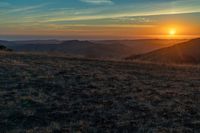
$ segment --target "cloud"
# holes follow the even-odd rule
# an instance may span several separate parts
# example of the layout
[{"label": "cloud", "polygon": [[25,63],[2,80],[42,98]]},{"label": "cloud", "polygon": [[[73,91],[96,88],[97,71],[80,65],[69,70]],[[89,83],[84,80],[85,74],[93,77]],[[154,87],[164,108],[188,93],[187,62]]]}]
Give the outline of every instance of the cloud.
[{"label": "cloud", "polygon": [[111,0],[81,0],[79,1],[83,2],[96,5],[107,4],[113,4],[115,3]]},{"label": "cloud", "polygon": [[[19,13],[23,12],[21,13],[27,13],[27,12],[36,10],[44,7],[50,3],[43,3],[45,4],[35,5],[30,6],[16,7],[12,8],[5,10],[4,9],[1,13],[0,11],[0,15],[6,15],[12,13],[16,13],[21,12]],[[1,8],[1,4],[0,6]]]},{"label": "cloud", "polygon": [[26,7],[18,8],[10,10],[10,12],[22,12],[32,10],[41,8],[47,5],[48,4],[41,4],[39,5],[28,6]]}]

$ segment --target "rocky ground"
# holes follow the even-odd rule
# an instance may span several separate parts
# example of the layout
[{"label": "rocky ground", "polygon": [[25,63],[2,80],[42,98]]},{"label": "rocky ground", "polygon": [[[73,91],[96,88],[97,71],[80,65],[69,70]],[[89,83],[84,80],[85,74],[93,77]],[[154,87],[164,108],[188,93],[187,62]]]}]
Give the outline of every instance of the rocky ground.
[{"label": "rocky ground", "polygon": [[178,65],[171,65],[131,62],[103,61],[97,60],[81,59],[35,54],[21,54],[1,52],[0,55],[0,132],[4,133],[11,132],[15,133],[20,132],[36,132],[40,133],[47,132],[94,132],[98,133],[105,132],[121,132],[152,133],[200,133],[200,66]]}]

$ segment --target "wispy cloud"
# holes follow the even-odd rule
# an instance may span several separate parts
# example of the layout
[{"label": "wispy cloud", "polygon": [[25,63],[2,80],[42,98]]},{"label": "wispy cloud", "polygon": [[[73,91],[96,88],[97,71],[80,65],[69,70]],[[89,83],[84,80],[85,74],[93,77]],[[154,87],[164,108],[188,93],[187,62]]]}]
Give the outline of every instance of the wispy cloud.
[{"label": "wispy cloud", "polygon": [[111,0],[80,0],[81,2],[85,2],[86,3],[98,5],[105,4],[113,4],[115,3]]},{"label": "wispy cloud", "polygon": [[[14,13],[25,14],[23,13],[27,14],[35,11],[38,11],[49,4],[50,3],[44,3],[42,4],[28,6],[16,7],[14,7],[9,5],[7,5],[11,7],[3,9],[0,11],[0,17],[4,17],[4,19],[9,18],[15,18],[15,16],[9,14],[16,14]],[[4,16],[7,15],[7,17]],[[1,8],[1,3],[0,6]],[[18,16],[17,14],[16,16]]]},{"label": "wispy cloud", "polygon": [[26,7],[18,8],[16,8],[9,11],[11,12],[19,12],[28,11],[41,8],[49,4],[41,4],[39,5],[35,5]]},{"label": "wispy cloud", "polygon": [[160,13],[153,12],[145,13],[147,12],[143,13],[122,13],[114,14],[102,15],[98,15],[82,16],[77,16],[71,17],[73,16],[67,17],[61,17],[49,18],[45,20],[41,21],[42,22],[51,22],[68,21],[72,21],[89,20],[94,20],[107,19],[111,18],[113,19],[127,17],[139,17],[154,16],[169,15],[182,14],[195,13],[199,13],[200,11],[200,10],[196,10],[198,11],[176,11],[172,12],[166,11],[167,12],[163,11],[160,11]]}]

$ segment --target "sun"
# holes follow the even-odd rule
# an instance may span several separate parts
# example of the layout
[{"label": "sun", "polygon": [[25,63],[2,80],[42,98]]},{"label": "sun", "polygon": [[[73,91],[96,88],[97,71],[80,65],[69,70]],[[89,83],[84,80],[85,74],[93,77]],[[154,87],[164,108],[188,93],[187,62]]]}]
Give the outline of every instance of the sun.
[{"label": "sun", "polygon": [[171,28],[170,30],[169,28],[169,33],[168,34],[172,36],[175,35],[176,35],[177,31],[175,28]]}]

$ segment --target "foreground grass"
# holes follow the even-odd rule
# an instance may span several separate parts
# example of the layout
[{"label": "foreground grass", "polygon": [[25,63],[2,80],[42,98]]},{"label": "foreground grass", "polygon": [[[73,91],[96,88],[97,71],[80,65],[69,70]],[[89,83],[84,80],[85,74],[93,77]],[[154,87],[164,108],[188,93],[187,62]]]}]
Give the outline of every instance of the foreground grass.
[{"label": "foreground grass", "polygon": [[188,133],[196,132],[200,132],[200,66],[176,66],[153,64],[148,63],[130,62],[103,61],[79,59],[62,57],[57,57],[48,55],[0,53],[0,131],[3,132],[135,132],[144,133],[153,132],[157,133],[164,132],[184,132]]}]

